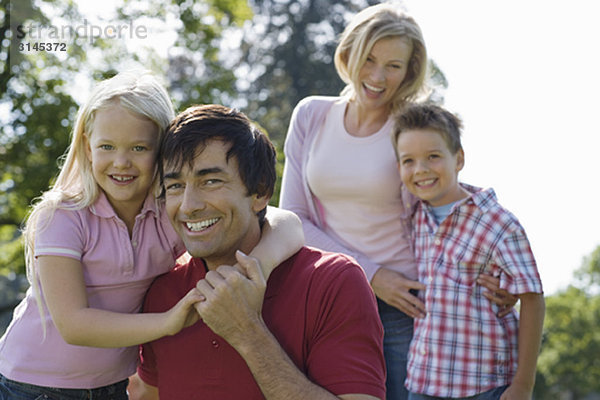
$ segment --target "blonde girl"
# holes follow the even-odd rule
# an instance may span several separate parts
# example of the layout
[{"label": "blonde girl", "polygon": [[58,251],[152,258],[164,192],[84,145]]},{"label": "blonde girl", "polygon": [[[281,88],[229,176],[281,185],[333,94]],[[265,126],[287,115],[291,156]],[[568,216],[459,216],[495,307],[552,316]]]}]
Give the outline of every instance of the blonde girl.
[{"label": "blonde girl", "polygon": [[[56,399],[95,398],[126,399],[127,378],[135,372],[137,360],[137,345],[177,332],[197,321],[198,317],[192,306],[203,298],[195,291],[191,291],[175,306],[165,313],[139,314],[145,292],[155,277],[168,271],[185,252],[183,244],[170,225],[158,193],[156,162],[160,140],[174,114],[169,95],[155,77],[144,71],[132,71],[119,74],[97,85],[88,101],[79,111],[70,146],[56,182],[33,207],[24,230],[26,262],[31,288],[15,311],[13,320],[0,341],[0,399],[17,398],[29,399],[46,398]],[[296,251],[302,244],[301,227],[292,214],[269,209],[261,243],[252,254],[261,261],[267,272]]]}]

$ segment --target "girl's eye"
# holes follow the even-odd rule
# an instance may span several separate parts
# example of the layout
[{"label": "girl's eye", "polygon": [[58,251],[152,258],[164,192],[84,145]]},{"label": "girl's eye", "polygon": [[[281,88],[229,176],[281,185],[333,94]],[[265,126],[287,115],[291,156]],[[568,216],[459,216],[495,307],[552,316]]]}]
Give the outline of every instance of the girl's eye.
[{"label": "girl's eye", "polygon": [[147,149],[146,148],[145,146],[138,145],[140,146],[134,146],[133,149],[135,152],[141,152]]},{"label": "girl's eye", "polygon": [[400,70],[401,68],[402,70],[402,65],[394,64],[390,65],[391,68]]},{"label": "girl's eye", "polygon": [[114,147],[112,145],[104,144],[103,144],[99,146],[100,149],[105,150],[110,150]]}]

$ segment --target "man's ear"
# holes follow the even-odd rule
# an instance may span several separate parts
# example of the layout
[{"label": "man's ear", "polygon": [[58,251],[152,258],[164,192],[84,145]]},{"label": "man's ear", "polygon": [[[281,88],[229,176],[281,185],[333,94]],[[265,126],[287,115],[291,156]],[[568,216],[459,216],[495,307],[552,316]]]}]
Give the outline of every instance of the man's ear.
[{"label": "man's ear", "polygon": [[265,208],[268,204],[270,200],[270,196],[260,196],[256,194],[252,194],[252,208],[255,213],[257,213]]}]

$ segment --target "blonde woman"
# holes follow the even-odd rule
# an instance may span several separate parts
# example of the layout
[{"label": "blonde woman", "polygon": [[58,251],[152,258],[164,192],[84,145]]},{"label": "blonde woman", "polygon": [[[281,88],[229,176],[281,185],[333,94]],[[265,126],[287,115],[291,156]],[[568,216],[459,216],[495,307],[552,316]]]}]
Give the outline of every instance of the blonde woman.
[{"label": "blonde woman", "polygon": [[297,105],[292,116],[284,147],[286,159],[283,177],[280,206],[293,211],[301,218],[307,244],[327,250],[353,255],[363,268],[378,299],[379,312],[385,331],[384,343],[387,371],[387,399],[406,399],[408,395],[404,387],[407,354],[413,330],[413,318],[425,316],[424,304],[416,296],[416,291],[425,287],[416,281],[417,270],[410,244],[410,211],[414,201],[403,186],[397,171],[397,162],[391,141],[392,129],[392,114],[418,99],[423,92],[427,66],[427,54],[422,32],[414,19],[392,4],[379,4],[365,9],[357,14],[343,32],[335,54],[335,66],[340,77],[347,85],[338,97],[308,97]]},{"label": "blonde woman", "polygon": [[[154,278],[172,268],[186,249],[169,223],[162,200],[157,198],[158,186],[156,182],[158,145],[174,114],[169,96],[157,79],[147,72],[124,72],[100,83],[80,110],[65,161],[54,186],[47,191],[32,209],[24,232],[28,273],[32,287],[15,311],[13,320],[0,341],[0,399],[75,398],[126,399],[127,378],[135,372],[139,344],[176,333],[199,320],[193,305],[203,297],[193,289],[168,312],[153,314],[139,314],[145,293]],[[302,233],[294,215],[278,213],[267,215],[268,224],[254,255],[268,272],[302,246]],[[292,234],[282,235],[291,229]]]}]

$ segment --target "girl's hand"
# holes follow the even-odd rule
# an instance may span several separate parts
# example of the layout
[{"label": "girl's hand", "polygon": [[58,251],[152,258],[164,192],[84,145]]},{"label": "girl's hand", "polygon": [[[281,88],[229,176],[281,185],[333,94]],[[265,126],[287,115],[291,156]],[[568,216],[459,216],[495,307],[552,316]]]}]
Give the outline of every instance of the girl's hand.
[{"label": "girl's hand", "polygon": [[199,320],[199,316],[194,307],[194,305],[205,300],[205,297],[195,288],[193,288],[174,306],[170,310],[165,313],[166,319],[166,325],[169,335],[175,335],[184,328],[188,327],[194,324]]},{"label": "girl's hand", "polygon": [[517,302],[518,301],[518,297],[511,294],[498,286],[500,282],[499,278],[488,275],[480,275],[477,280],[477,283],[487,289],[483,294],[486,298],[500,307],[498,317],[503,317],[509,314]]},{"label": "girl's hand", "polygon": [[374,275],[371,281],[371,285],[377,297],[388,304],[402,311],[413,318],[424,318],[426,312],[424,303],[408,291],[412,289],[423,290],[427,287],[421,283],[407,279],[400,272],[381,267]]}]

